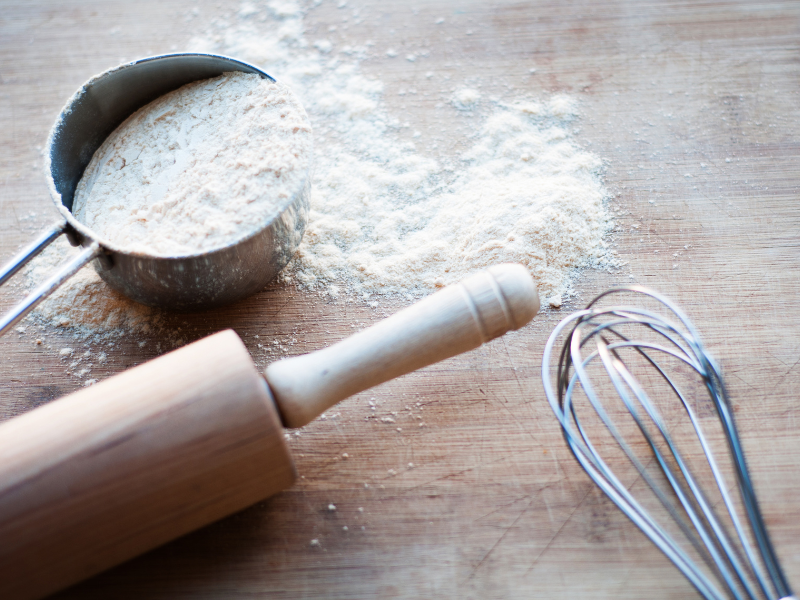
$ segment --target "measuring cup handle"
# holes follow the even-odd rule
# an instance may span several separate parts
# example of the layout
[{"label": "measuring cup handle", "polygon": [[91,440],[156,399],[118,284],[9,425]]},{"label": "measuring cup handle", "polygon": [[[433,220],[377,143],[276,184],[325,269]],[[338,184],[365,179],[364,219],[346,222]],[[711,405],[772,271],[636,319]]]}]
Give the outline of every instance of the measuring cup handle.
[{"label": "measuring cup handle", "polygon": [[[50,295],[62,284],[86,264],[100,255],[102,251],[99,243],[94,242],[75,257],[63,265],[56,273],[30,293],[27,297],[0,318],[0,337],[23,318],[29,312]],[[2,275],[6,279],[0,279],[0,283],[6,280],[39,253],[65,230],[65,224],[58,230],[57,225],[52,228],[19,254],[8,264],[3,268]]]},{"label": "measuring cup handle", "polygon": [[32,259],[46,248],[51,243],[61,235],[66,232],[67,222],[61,221],[51,226],[48,230],[44,231],[39,237],[23,249],[7,263],[0,268],[0,286],[8,280]]}]

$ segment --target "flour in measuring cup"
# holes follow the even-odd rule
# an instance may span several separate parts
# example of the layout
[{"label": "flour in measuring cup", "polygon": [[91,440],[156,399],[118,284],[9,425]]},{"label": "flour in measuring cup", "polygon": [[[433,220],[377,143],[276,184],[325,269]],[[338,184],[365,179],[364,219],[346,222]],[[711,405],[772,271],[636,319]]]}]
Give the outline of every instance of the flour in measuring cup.
[{"label": "flour in measuring cup", "polygon": [[241,72],[232,72],[210,79],[191,83],[161,97],[134,113],[108,137],[95,153],[75,192],[74,216],[117,248],[162,256],[188,255],[220,248],[254,233],[280,212],[303,187],[309,171],[312,149],[311,127],[306,112],[286,85]]}]

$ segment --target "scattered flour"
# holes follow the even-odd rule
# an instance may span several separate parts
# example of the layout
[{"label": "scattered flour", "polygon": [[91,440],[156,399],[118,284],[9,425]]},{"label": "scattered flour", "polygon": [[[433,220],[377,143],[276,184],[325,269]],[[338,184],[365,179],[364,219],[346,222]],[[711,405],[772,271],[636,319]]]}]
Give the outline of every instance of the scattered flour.
[{"label": "scattered flour", "polygon": [[[396,294],[418,291],[423,293],[459,280],[472,271],[500,262],[521,262],[532,271],[543,294],[565,293],[571,269],[601,260],[606,252],[603,239],[608,227],[603,203],[605,192],[597,176],[601,161],[576,146],[546,103],[543,117],[534,118],[513,106],[500,107],[484,123],[472,148],[463,155],[461,171],[449,185],[431,189],[430,181],[438,166],[411,154],[383,165],[351,155],[340,155],[336,163],[322,159],[312,199],[311,220],[295,266],[298,281],[308,284],[342,282],[358,293]],[[352,177],[355,171],[367,177]]]},{"label": "scattered flour", "polygon": [[[127,333],[145,335],[164,332],[164,317],[161,311],[134,302],[107,286],[91,266],[86,266],[66,282],[52,295],[33,311],[34,320],[69,329],[79,338],[101,337],[111,339]],[[55,242],[31,262],[24,272],[30,286],[37,284],[51,274],[64,259],[77,251],[62,237]],[[70,348],[65,348],[59,353],[63,356],[69,355]],[[99,362],[105,362],[107,356],[101,352],[99,356]]]},{"label": "scattered flour", "polygon": [[[575,99],[563,94],[541,99],[481,99],[478,90],[473,111],[454,110],[452,90],[441,97],[443,108],[468,121],[473,137],[461,156],[434,158],[401,137],[408,125],[392,115],[385,105],[382,81],[364,76],[358,63],[362,58],[383,56],[385,52],[368,46],[338,46],[329,40],[315,45],[304,37],[304,13],[295,2],[270,2],[265,6],[245,2],[239,11],[213,23],[208,31],[193,38],[187,50],[217,52],[252,62],[289,86],[303,103],[315,132],[315,156],[310,221],[299,253],[285,271],[285,279],[332,297],[362,298],[375,307],[380,296],[397,295],[408,300],[456,280],[469,272],[500,261],[521,261],[535,274],[542,298],[569,298],[577,268],[614,266],[615,262],[604,239],[613,224],[605,208],[600,159],[577,146],[570,127],[578,112]],[[89,328],[158,329],[160,313],[134,303],[109,290],[92,270],[86,269],[38,310],[49,320]]]},{"label": "scattered flour", "polygon": [[164,256],[187,255],[222,247],[249,235],[271,220],[301,191],[308,176],[312,149],[311,130],[307,115],[288,87],[253,74],[232,72],[210,79],[191,83],[165,95],[134,113],[108,137],[95,153],[76,190],[74,211],[76,218],[121,249]]},{"label": "scattered flour", "polygon": [[[601,180],[602,160],[576,145],[569,124],[577,115],[576,100],[561,94],[538,102],[527,99],[503,103],[495,100],[493,111],[484,117],[469,149],[450,164],[441,164],[397,137],[403,125],[389,114],[383,101],[383,84],[360,73],[359,57],[371,56],[369,47],[315,48],[304,38],[302,12],[283,18],[268,7],[259,17],[222,22],[190,44],[192,50],[220,52],[250,60],[292,86],[308,111],[317,139],[309,227],[295,259],[284,275],[309,289],[320,289],[333,298],[346,294],[366,299],[374,295],[418,296],[458,280],[470,272],[501,261],[523,262],[533,273],[543,296],[569,295],[576,268],[615,264],[604,240],[612,225],[603,203],[607,195]],[[463,87],[450,99],[455,106],[476,114],[481,92]]]},{"label": "scattered flour", "polygon": [[476,107],[480,99],[480,92],[471,88],[463,88],[455,92],[452,99],[454,106],[460,110],[471,110]]}]

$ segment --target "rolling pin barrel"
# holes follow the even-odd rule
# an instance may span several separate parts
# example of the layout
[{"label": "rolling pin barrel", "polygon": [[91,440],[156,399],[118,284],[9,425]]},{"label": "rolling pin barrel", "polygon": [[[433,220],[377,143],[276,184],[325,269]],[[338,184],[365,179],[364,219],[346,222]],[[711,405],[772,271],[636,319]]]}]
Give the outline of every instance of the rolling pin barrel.
[{"label": "rolling pin barrel", "polygon": [[248,506],[293,484],[295,474],[278,416],[266,386],[243,343],[233,331],[224,331],[0,425],[0,599],[40,598]]}]

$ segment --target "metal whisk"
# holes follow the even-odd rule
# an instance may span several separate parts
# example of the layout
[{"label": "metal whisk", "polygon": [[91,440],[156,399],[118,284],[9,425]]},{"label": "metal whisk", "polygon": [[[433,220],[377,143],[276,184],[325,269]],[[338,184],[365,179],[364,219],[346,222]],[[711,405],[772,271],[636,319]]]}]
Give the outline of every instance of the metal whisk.
[{"label": "metal whisk", "polygon": [[[544,349],[542,375],[546,395],[562,427],[567,443],[582,467],[609,498],[641,529],[707,599],[788,599],[795,598],[778,562],[759,509],[720,370],[706,352],[692,323],[675,304],[654,291],[638,286],[611,289],[597,297],[586,308],[565,318],[553,331]],[[644,302],[661,304],[656,311],[630,306],[598,307],[602,297],[631,292]],[[687,417],[694,433],[688,436],[693,447],[703,452],[681,452],[675,440]],[[725,471],[713,456],[714,440],[726,448],[731,461]],[[737,502],[728,488],[723,474],[732,472],[740,493]],[[559,339],[564,339],[554,377],[551,369],[553,352]],[[634,494],[632,490],[641,481],[654,491],[653,495]],[[709,424],[715,425],[720,436],[708,435]],[[722,503],[715,502],[707,493],[721,496]],[[715,504],[722,504],[728,512],[714,510]],[[742,510],[749,527],[743,526]],[[609,463],[618,467],[616,476]]]}]

